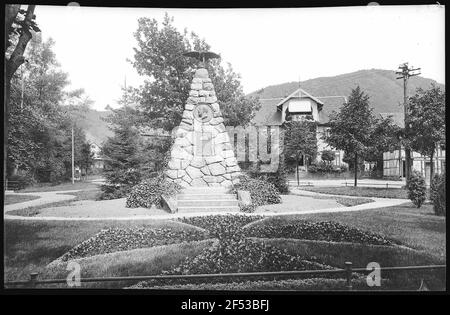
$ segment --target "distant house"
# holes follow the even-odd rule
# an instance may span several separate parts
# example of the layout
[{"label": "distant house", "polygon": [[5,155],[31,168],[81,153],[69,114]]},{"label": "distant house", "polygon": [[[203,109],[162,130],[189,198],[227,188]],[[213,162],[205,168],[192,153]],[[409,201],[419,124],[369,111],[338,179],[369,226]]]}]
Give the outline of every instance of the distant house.
[{"label": "distant house", "polygon": [[101,148],[97,143],[93,142],[90,141],[91,152],[93,153],[93,163],[91,168],[95,170],[100,170],[104,169],[105,165],[105,162],[108,158],[101,154]]},{"label": "distant house", "polygon": [[[403,147],[400,148],[391,152],[383,152],[383,176],[394,178],[404,178],[406,171],[405,152]],[[425,178],[427,185],[430,181],[430,175],[431,163],[429,157],[424,156],[416,152],[412,152],[411,156],[412,162],[412,170],[420,172]],[[433,160],[435,174],[440,174],[445,172],[445,145],[443,144],[437,146]],[[381,113],[381,116],[386,117],[390,116],[395,124],[403,128],[404,126],[404,117],[403,113]]]},{"label": "distant house", "polygon": [[[328,123],[329,121],[329,116],[332,111],[337,111],[341,105],[347,102],[346,96],[322,96],[320,97],[314,96],[299,88],[286,97],[280,98],[260,99],[261,106],[260,110],[256,113],[252,122],[255,126],[262,127],[280,127],[286,120],[286,115],[290,115],[292,120],[312,119],[318,123],[317,135],[318,153],[316,160],[321,161],[321,151],[328,150],[334,151],[335,155],[335,159],[333,162],[336,167],[347,165],[343,160],[344,152],[331,147],[321,138],[329,129]],[[304,159],[300,159],[300,169],[306,169]]]}]

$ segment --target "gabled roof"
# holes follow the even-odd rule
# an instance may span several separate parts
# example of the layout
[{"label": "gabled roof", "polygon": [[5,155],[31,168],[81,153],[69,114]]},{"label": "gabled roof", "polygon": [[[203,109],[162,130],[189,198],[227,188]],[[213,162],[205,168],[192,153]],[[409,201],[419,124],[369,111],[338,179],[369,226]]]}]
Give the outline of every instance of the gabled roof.
[{"label": "gabled roof", "polygon": [[288,96],[280,101],[277,105],[277,107],[281,106],[283,104],[287,101],[292,98],[296,98],[300,96],[301,95],[302,97],[306,97],[310,98],[316,102],[322,105],[324,104],[322,101],[315,97],[311,95],[302,89],[300,88],[299,88],[296,90]]},{"label": "gabled roof", "polygon": [[281,125],[282,123],[281,118],[282,120],[281,112],[277,110],[277,105],[282,98],[272,98],[270,99],[260,99],[261,108],[256,112],[254,117],[251,122],[258,126],[266,126]]}]

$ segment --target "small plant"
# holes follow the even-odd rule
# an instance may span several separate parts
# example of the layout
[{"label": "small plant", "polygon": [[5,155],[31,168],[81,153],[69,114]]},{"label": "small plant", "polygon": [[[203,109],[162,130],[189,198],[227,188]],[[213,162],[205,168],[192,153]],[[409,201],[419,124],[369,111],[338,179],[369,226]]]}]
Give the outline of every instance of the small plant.
[{"label": "small plant", "polygon": [[420,173],[414,171],[411,175],[409,180],[407,184],[408,196],[408,197],[413,203],[417,208],[420,208],[425,201],[426,199],[426,185],[425,181],[423,177]]},{"label": "small plant", "polygon": [[145,180],[139,184],[133,187],[127,198],[126,207],[133,208],[140,207],[151,208],[152,205],[159,206],[161,202],[162,195],[171,196],[175,195],[176,193],[180,191],[181,187],[180,185],[171,181],[166,180],[163,175],[159,175],[153,178]]},{"label": "small plant", "polygon": [[445,173],[439,175],[435,175],[431,184],[430,191],[430,199],[433,203],[434,211],[436,215],[441,215],[446,216],[446,194]]}]

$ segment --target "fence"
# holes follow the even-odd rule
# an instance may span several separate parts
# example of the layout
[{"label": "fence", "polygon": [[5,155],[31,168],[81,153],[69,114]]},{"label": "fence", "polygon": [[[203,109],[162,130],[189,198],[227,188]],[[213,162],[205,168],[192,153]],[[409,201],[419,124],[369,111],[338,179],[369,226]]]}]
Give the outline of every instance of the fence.
[{"label": "fence", "polygon": [[[125,281],[163,280],[180,279],[197,279],[220,278],[225,278],[242,277],[246,278],[270,276],[276,277],[279,276],[286,276],[319,275],[332,275],[345,274],[347,290],[352,290],[352,273],[365,273],[373,271],[365,268],[353,268],[352,263],[347,261],[343,269],[321,270],[284,271],[276,272],[261,272],[239,273],[209,274],[174,275],[162,275],[140,276],[110,277],[80,278],[80,282],[102,282]],[[63,284],[67,283],[67,279],[48,279],[38,280],[38,273],[30,273],[30,280],[13,281],[5,282],[3,285],[8,286],[23,285],[31,288],[35,288],[39,285],[52,284]],[[446,265],[428,265],[426,266],[412,266],[390,267],[381,267],[379,271],[414,271],[421,270],[446,269]]]}]

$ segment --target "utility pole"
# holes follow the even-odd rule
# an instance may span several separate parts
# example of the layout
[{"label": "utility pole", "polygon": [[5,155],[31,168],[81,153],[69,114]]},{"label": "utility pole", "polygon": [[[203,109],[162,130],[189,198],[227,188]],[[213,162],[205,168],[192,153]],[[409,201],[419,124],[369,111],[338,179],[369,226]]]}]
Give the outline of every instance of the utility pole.
[{"label": "utility pole", "polygon": [[[404,104],[404,113],[405,135],[408,136],[409,134],[410,125],[409,120],[409,112],[407,92],[407,86],[409,77],[420,75],[421,73],[419,72],[420,68],[415,68],[409,67],[407,62],[402,64],[401,64],[396,72],[400,76],[395,79],[403,79]],[[405,176],[408,183],[412,170],[411,151],[407,144],[405,146],[405,165],[406,163],[405,172]],[[401,151],[398,153],[401,154]]]},{"label": "utility pole", "polygon": [[71,135],[72,143],[72,184],[74,184],[75,169],[74,164],[74,128],[72,123],[72,137]]}]

